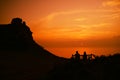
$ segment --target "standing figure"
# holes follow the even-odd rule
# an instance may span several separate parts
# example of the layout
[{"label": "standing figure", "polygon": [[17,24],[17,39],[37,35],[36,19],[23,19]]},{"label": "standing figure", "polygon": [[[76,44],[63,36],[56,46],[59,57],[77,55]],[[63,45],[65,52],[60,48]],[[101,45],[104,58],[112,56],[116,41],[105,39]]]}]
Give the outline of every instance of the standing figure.
[{"label": "standing figure", "polygon": [[85,50],[83,57],[83,61],[87,61],[87,55]]},{"label": "standing figure", "polygon": [[79,55],[78,51],[76,51],[75,58],[76,61],[79,61],[80,59],[80,53]]}]

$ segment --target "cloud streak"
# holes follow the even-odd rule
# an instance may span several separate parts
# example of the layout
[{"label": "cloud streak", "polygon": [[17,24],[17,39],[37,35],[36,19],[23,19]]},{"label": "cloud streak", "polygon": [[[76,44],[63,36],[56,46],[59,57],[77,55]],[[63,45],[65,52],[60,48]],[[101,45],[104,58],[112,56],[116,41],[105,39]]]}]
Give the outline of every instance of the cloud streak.
[{"label": "cloud streak", "polygon": [[103,6],[107,7],[105,6],[114,7],[120,6],[120,1],[118,0],[107,0],[103,2]]},{"label": "cloud streak", "polygon": [[[75,39],[80,38],[85,38],[93,36],[97,36],[97,35],[102,37],[103,36],[114,34],[117,34],[117,32],[115,32],[116,27],[119,27],[117,26],[112,26],[116,23],[117,24],[116,20],[118,20],[120,16],[120,11],[119,9],[115,10],[104,8],[106,9],[101,8],[99,9],[88,9],[90,10],[84,9],[68,10],[52,12],[46,16],[45,16],[37,21],[38,27],[39,27],[36,32],[37,32],[46,36],[46,38],[54,37],[55,38],[60,38],[64,37],[67,38],[71,38],[71,40],[73,35]],[[104,5],[105,4],[109,1],[114,1],[112,0],[107,0],[107,2],[104,1]]]}]

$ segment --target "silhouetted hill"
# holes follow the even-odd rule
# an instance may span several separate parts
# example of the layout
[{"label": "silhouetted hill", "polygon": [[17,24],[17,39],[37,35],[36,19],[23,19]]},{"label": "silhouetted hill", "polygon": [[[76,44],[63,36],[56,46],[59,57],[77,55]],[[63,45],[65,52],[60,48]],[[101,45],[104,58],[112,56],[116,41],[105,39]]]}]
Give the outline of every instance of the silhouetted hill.
[{"label": "silhouetted hill", "polygon": [[1,78],[0,80],[35,80],[48,73],[54,66],[55,65],[62,63],[66,59],[58,57],[49,52],[39,45],[33,40],[32,33],[27,25],[21,20],[23,19],[17,18],[13,18],[10,24],[1,24],[0,27],[0,70],[1,68],[0,72]]}]

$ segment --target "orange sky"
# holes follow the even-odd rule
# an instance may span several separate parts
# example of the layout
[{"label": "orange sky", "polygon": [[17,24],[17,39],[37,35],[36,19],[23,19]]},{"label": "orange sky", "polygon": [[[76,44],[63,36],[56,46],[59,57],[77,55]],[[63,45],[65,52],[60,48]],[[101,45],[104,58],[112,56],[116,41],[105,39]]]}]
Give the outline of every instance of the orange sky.
[{"label": "orange sky", "polygon": [[[77,49],[81,47],[91,47],[89,48],[96,47],[114,47],[118,48],[116,52],[120,52],[120,25],[120,0],[0,0],[0,24],[9,23],[11,19],[15,17],[19,17],[26,21],[26,22],[30,28],[32,30],[34,39],[40,44],[48,50],[59,56],[67,57],[71,55],[75,50],[67,49],[70,48]],[[89,50],[85,48],[88,52],[91,51]]]}]

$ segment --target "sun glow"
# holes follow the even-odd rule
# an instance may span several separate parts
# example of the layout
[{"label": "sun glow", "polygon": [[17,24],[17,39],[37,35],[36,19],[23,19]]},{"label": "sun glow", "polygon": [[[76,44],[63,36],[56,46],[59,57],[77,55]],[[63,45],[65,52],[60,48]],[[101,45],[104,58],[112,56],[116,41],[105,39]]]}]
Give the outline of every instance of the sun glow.
[{"label": "sun glow", "polygon": [[[1,18],[0,22],[3,23],[9,23],[10,19],[14,17],[20,17],[24,19],[22,20],[25,20],[32,31],[33,32],[33,36],[36,42],[43,46],[47,49],[52,51],[55,54],[59,54],[60,56],[71,55],[67,48],[70,47],[76,49],[76,47],[102,47],[106,46],[107,47],[111,46],[116,47],[117,45],[117,48],[120,47],[120,41],[119,43],[120,37],[120,22],[119,24],[120,18],[120,1],[118,0],[49,0],[35,0],[37,1],[29,0],[30,1],[24,0],[15,0],[7,1],[1,0],[0,7],[1,12],[2,12],[0,16]],[[59,48],[62,48],[60,47],[64,47],[64,51],[59,53]],[[69,54],[60,54],[62,53],[66,53],[68,50]],[[91,50],[86,49],[90,52]],[[71,53],[73,52],[69,49]],[[66,50],[65,52],[65,48],[66,46]],[[120,50],[116,50],[119,51],[120,51]]]}]

